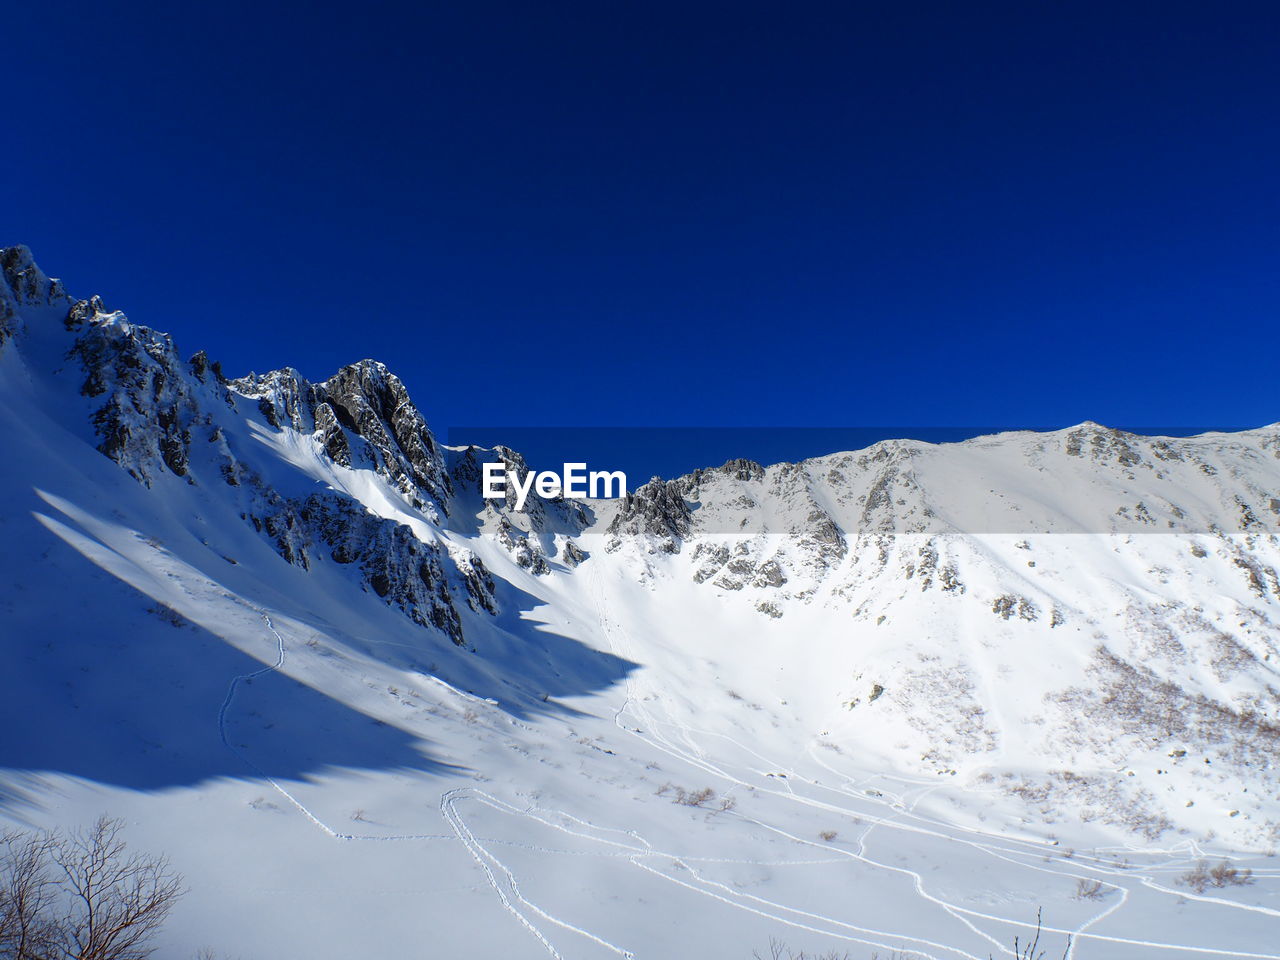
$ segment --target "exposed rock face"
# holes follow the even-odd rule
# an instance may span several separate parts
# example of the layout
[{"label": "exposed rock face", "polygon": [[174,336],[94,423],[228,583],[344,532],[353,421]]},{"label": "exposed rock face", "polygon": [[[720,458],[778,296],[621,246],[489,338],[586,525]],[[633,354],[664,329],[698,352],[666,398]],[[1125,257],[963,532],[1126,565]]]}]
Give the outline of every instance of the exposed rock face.
[{"label": "exposed rock face", "polygon": [[490,614],[498,613],[495,581],[481,559],[468,551],[453,551],[453,560],[462,576],[471,609],[478,612],[482,610]]},{"label": "exposed rock face", "polygon": [[[1140,453],[1127,442],[1125,432],[1092,423],[1086,423],[1070,431],[1066,436],[1065,450],[1068,455],[1088,458],[1098,461],[1109,461],[1124,467],[1135,466],[1142,461]],[[1161,444],[1158,449],[1161,459],[1182,459],[1179,453],[1167,444]]]},{"label": "exposed rock face", "polygon": [[210,422],[202,416],[169,336],[127,323],[121,314],[89,313],[78,304],[72,309],[79,312],[77,327],[84,327],[72,350],[86,372],[81,394],[104,400],[92,418],[101,440],[99,449],[142,482],[150,485],[159,469],[166,468],[177,476],[187,476],[192,427]]},{"label": "exposed rock face", "polygon": [[0,296],[0,350],[4,349],[5,343],[17,334],[19,320],[11,302],[6,296]]},{"label": "exposed rock face", "polygon": [[[626,497],[609,525],[610,540],[607,549],[618,550],[628,539],[643,538],[660,552],[679,553],[685,543],[696,543],[694,581],[736,591],[748,586],[779,588],[790,581],[789,569],[804,573],[807,578],[822,578],[840,566],[849,551],[843,530],[814,492],[815,480],[806,464],[781,464],[767,469],[751,460],[734,460],[716,468],[698,470],[670,482],[655,478]],[[749,537],[732,548],[705,541],[705,536]],[[767,500],[783,506],[781,510],[765,511],[761,506]],[[778,615],[767,603],[760,611],[772,617]]]},{"label": "exposed rock face", "polygon": [[464,638],[460,619],[449,597],[448,583],[439,546],[420,540],[408,526],[371,515],[358,504],[337,494],[316,494],[306,499],[297,512],[306,526],[329,551],[329,558],[335,563],[356,565],[365,587],[405,613],[415,623],[440,629],[456,644],[463,645]]},{"label": "exposed rock face", "polygon": [[257,399],[258,409],[268,424],[278,429],[286,425],[295,431],[302,433],[313,433],[316,428],[314,411],[318,400],[315,389],[295,369],[287,367],[259,376],[251,374],[247,377],[231,381],[232,388],[241,395]]},{"label": "exposed rock face", "polygon": [[63,324],[77,336],[68,352],[78,360],[84,373],[81,395],[103,400],[92,416],[102,452],[149,486],[164,469],[179,477],[188,477],[191,443],[196,432],[219,444],[225,463],[224,475],[235,475],[234,462],[206,407],[212,399],[222,406],[231,406],[231,396],[203,351],[186,364],[181,363],[170,336],[128,322],[122,313],[106,311],[99,297],[73,302]]},{"label": "exposed rock face", "polygon": [[418,509],[432,509],[445,514],[452,489],[442,452],[400,380],[381,363],[366,360],[344,367],[329,380],[313,385],[291,368],[232,381],[231,387],[241,395],[258,400],[259,411],[270,426],[314,434],[325,453],[337,464],[348,467],[370,467],[386,478]]},{"label": "exposed rock face", "polygon": [[571,567],[576,567],[588,558],[589,554],[583,550],[574,542],[571,540],[565,543],[561,552],[561,558],[565,564]]},{"label": "exposed rock face", "polygon": [[333,377],[321,384],[317,392],[333,412],[338,422],[368,443],[378,471],[392,480],[403,493],[420,499],[422,493],[434,500],[443,511],[452,491],[441,453],[422,416],[409,397],[401,381],[381,363],[366,360],[343,368]]},{"label": "exposed rock face", "polygon": [[621,508],[609,525],[608,532],[616,536],[633,536],[645,535],[660,538],[662,551],[678,553],[680,541],[690,534],[691,510],[684,497],[692,485],[688,477],[669,482],[657,477],[626,495]]},{"label": "exposed rock face", "polygon": [[106,308],[99,296],[95,295],[88,299],[74,302],[68,311],[63,323],[67,330],[78,330],[99,315],[106,315],[113,312]]},{"label": "exposed rock face", "polygon": [[20,332],[22,322],[21,308],[59,305],[69,300],[60,282],[46,277],[35,264],[28,249],[23,246],[0,248],[0,350]]},{"label": "exposed rock face", "polygon": [[545,553],[534,537],[514,526],[506,516],[499,518],[496,529],[496,539],[508,552],[518,565],[535,574],[547,574],[550,570]]},{"label": "exposed rock face", "polygon": [[759,463],[748,459],[736,458],[728,461],[719,467],[698,469],[688,476],[690,483],[696,487],[705,479],[717,475],[722,475],[738,481],[759,481],[765,478],[765,468]]},{"label": "exposed rock face", "polygon": [[310,568],[309,550],[313,542],[312,536],[299,513],[298,505],[282,496],[253,473],[248,473],[245,487],[247,491],[248,509],[240,516],[269,541],[275,550],[284,560],[305,570]]},{"label": "exposed rock face", "polygon": [[0,274],[4,278],[5,296],[16,306],[47,306],[61,303],[69,299],[60,281],[46,276],[35,263],[28,248],[20,245],[0,249]]},{"label": "exposed rock face", "polygon": [[739,542],[732,547],[722,544],[697,543],[694,548],[693,556],[699,563],[693,576],[694,581],[700,583],[710,580],[721,589],[737,591],[748,585],[759,587],[781,587],[789,581],[776,557],[762,561],[756,558],[748,542]]},{"label": "exposed rock face", "polygon": [[314,409],[315,434],[320,445],[326,454],[336,463],[349,468],[354,465],[350,442],[344,429],[331,405],[326,402],[321,402]]}]

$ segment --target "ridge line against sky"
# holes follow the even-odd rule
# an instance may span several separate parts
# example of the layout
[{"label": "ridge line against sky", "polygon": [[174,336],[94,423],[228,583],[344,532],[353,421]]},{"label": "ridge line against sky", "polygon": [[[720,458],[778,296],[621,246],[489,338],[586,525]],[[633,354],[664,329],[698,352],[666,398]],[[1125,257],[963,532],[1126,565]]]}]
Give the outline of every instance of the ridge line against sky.
[{"label": "ridge line against sky", "polygon": [[[737,459],[754,460],[765,467],[863,450],[880,441],[920,441],[932,444],[947,444],[1009,432],[1055,433],[1079,425],[1074,423],[1051,426],[1024,425],[957,427],[922,425],[900,426],[849,426],[705,427],[688,425],[675,427],[579,427],[471,426],[449,427],[437,435],[442,443],[455,448],[468,446],[491,447],[501,444],[521,454],[531,468],[556,469],[564,463],[586,460],[589,468],[619,469],[625,472],[631,489],[654,477],[670,480]],[[1210,432],[1231,433],[1270,425],[1260,424],[1240,427],[1123,426],[1101,425],[1144,436],[1187,437]]]}]

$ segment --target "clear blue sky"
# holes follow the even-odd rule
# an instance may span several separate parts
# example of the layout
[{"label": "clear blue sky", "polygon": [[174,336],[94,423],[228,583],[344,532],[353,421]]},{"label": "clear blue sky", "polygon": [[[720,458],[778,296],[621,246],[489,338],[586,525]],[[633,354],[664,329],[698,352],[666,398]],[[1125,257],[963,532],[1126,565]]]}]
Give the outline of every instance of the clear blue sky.
[{"label": "clear blue sky", "polygon": [[175,336],[186,353],[204,347],[233,374],[291,364],[316,379],[361,356],[381,358],[404,378],[432,425],[1063,425],[1088,418],[1116,424],[1255,425],[1280,419],[1275,382],[1280,311],[1280,13],[1274,4],[1086,3],[497,3],[95,4],[40,1],[5,10],[1,242],[27,242],[48,271]]}]

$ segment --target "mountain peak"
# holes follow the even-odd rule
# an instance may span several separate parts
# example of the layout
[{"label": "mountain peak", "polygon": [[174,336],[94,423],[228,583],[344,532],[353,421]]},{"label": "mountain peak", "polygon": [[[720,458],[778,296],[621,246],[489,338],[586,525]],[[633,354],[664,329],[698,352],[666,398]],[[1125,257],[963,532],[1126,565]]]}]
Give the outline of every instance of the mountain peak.
[{"label": "mountain peak", "polygon": [[29,248],[23,245],[0,248],[0,273],[10,294],[19,305],[40,306],[67,300],[67,295],[60,280],[48,277],[37,265]]}]

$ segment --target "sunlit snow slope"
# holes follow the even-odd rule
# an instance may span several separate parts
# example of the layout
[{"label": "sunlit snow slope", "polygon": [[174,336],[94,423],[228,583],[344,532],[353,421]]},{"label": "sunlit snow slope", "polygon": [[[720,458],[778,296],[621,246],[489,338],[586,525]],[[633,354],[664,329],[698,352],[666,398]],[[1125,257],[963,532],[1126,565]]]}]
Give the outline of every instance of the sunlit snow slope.
[{"label": "sunlit snow slope", "polygon": [[[1051,434],[1013,433],[942,446],[903,441],[770,468],[743,460],[643,487],[621,502],[535,501],[525,513],[478,496],[484,461],[528,469],[517,451],[443,448],[393,373],[367,360],[314,384],[289,369],[232,380],[202,353],[183,360],[170,340],[93,300],[73,300],[18,247],[0,250],[0,544],[0,712],[0,821],[27,826],[77,825],[103,812],[126,817],[134,845],[170,854],[191,888],[166,931],[161,957],[188,957],[200,946],[238,957],[746,958],[777,936],[797,949],[968,960],[1005,955],[1043,907],[1051,950],[1087,960],[1280,956],[1280,579],[1280,428],[1178,439],[1137,437],[1090,424]],[[1199,861],[1231,860],[1253,883],[1196,890],[1178,880]]]}]

